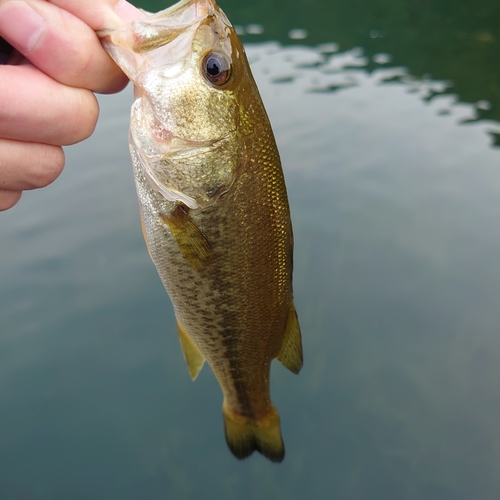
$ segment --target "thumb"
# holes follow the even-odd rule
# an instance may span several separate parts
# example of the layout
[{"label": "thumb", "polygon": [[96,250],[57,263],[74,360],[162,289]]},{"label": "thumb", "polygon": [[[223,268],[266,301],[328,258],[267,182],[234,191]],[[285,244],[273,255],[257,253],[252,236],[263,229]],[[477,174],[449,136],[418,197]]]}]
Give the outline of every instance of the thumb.
[{"label": "thumb", "polygon": [[125,0],[47,0],[51,3],[71,13],[83,21],[95,31],[118,28],[125,23],[144,17],[144,13]]}]

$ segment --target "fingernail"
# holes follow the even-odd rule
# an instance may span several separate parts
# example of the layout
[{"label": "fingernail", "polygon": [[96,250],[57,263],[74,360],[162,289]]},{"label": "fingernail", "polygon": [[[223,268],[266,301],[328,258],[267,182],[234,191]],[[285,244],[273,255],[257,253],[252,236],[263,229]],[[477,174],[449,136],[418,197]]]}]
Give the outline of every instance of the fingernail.
[{"label": "fingernail", "polygon": [[45,27],[45,19],[37,12],[26,4],[19,2],[9,2],[0,7],[0,35],[21,52],[25,54],[30,52],[37,42]]}]

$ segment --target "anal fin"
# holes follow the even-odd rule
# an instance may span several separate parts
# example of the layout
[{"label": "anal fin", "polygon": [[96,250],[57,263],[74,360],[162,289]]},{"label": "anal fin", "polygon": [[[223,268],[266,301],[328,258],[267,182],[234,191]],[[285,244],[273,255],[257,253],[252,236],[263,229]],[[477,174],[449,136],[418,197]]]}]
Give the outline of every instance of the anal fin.
[{"label": "anal fin", "polygon": [[303,355],[300,328],[296,311],[294,305],[292,304],[289,311],[284,339],[279,353],[276,357],[281,363],[293,373],[298,374],[303,365]]},{"label": "anal fin", "polygon": [[203,233],[188,215],[189,208],[182,203],[180,203],[169,216],[160,212],[160,217],[164,223],[168,226],[178,246],[180,251],[188,263],[196,270],[200,270],[212,264],[215,260],[215,254],[213,249]]},{"label": "anal fin", "polygon": [[204,364],[205,359],[198,347],[189,335],[181,323],[177,320],[178,332],[181,346],[188,368],[190,376],[193,381],[196,379]]}]

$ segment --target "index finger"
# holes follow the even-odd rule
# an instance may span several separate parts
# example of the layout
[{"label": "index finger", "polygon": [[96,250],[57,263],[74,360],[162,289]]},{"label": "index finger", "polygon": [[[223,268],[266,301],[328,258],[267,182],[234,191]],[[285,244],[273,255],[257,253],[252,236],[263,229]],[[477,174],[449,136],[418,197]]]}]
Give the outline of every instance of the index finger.
[{"label": "index finger", "polygon": [[122,89],[127,81],[124,75],[103,49],[93,29],[73,14],[43,0],[11,0],[0,4],[0,34],[35,66],[55,80],[68,86],[88,89],[97,92],[114,92]]},{"label": "index finger", "polygon": [[143,12],[124,0],[47,0],[51,3],[67,10],[90,26],[94,31],[117,28],[127,22],[139,19],[145,16]]}]

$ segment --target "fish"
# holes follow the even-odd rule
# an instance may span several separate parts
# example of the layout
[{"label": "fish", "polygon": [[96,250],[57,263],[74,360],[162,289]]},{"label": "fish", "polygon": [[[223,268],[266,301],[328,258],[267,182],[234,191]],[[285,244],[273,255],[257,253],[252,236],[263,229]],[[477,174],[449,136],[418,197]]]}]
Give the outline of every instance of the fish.
[{"label": "fish", "polygon": [[173,305],[181,347],[192,379],[196,379],[206,360],[220,385],[223,395],[222,409],[227,445],[235,457],[242,459],[257,451],[273,462],[281,462],[285,454],[279,415],[270,398],[270,365],[275,358],[296,375],[303,365],[301,334],[292,290],[293,238],[289,205],[280,158],[269,120],[255,82],[242,44],[228,18],[213,0],[183,0],[167,9],[123,25],[119,28],[98,33],[106,50],[134,84],[135,99],[131,112],[129,142],[144,237],[149,253]]}]

